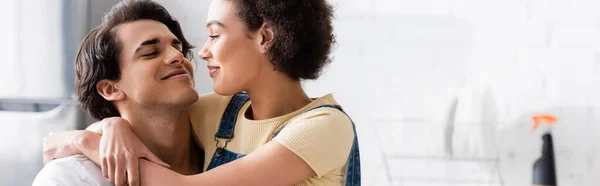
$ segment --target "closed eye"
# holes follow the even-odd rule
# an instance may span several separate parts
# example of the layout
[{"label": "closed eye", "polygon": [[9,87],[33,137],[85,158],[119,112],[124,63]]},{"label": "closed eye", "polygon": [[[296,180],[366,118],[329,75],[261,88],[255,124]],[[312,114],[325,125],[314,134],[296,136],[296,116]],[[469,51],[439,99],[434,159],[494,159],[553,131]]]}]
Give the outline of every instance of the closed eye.
[{"label": "closed eye", "polygon": [[212,40],[215,40],[219,38],[221,36],[219,35],[211,35],[207,36]]},{"label": "closed eye", "polygon": [[154,55],[158,54],[157,50],[156,52],[146,53],[148,54],[143,54],[142,57],[154,56]]}]

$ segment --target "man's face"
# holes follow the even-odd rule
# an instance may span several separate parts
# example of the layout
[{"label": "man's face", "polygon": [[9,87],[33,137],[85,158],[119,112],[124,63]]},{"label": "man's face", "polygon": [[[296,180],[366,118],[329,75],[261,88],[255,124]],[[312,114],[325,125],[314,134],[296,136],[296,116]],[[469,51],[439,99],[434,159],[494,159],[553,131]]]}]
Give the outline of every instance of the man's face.
[{"label": "man's face", "polygon": [[178,38],[169,30],[167,26],[157,21],[149,20],[140,20],[119,25],[116,29],[116,33],[121,50],[118,59],[121,72],[120,80],[115,83],[125,95],[124,103],[146,107],[176,105],[190,105],[198,99],[197,93],[194,89],[193,68],[190,61],[183,56],[182,49],[182,45]]}]

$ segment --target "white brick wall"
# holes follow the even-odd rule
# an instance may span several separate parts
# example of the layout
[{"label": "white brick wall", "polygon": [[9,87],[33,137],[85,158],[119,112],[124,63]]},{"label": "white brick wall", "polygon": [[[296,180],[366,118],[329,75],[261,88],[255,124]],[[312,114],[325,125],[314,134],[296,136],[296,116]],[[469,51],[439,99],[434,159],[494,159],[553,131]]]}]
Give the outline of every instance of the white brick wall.
[{"label": "white brick wall", "polygon": [[598,69],[600,38],[599,10],[600,1],[536,0],[379,0],[345,1],[333,1],[338,7],[336,24],[338,47],[334,54],[335,60],[321,81],[305,83],[307,88],[314,96],[329,91],[335,94],[357,121],[362,146],[370,149],[361,151],[367,158],[363,169],[365,185],[501,185],[515,186],[531,184],[531,171],[533,162],[541,153],[541,131],[534,133],[530,132],[532,114],[551,113],[559,117],[560,122],[554,130],[559,185],[600,185],[600,173],[598,134],[600,128],[595,119],[599,117],[599,76]]},{"label": "white brick wall", "polygon": [[[357,125],[361,146],[364,185],[439,186],[518,186],[531,184],[531,171],[533,162],[541,153],[541,131],[531,133],[531,118],[532,114],[547,113],[557,115],[560,121],[553,130],[559,179],[559,185],[583,186],[600,185],[600,124],[600,65],[600,1],[593,0],[330,0],[337,8],[335,26],[338,43],[333,54],[335,59],[318,81],[305,82],[305,86],[312,97],[332,92],[352,116]],[[182,22],[183,30],[194,44],[201,47],[206,37],[204,26],[206,9],[210,1],[181,0],[175,1],[160,0]],[[209,92],[211,81],[205,76],[197,76],[199,92]],[[196,73],[206,73],[202,67]]]}]

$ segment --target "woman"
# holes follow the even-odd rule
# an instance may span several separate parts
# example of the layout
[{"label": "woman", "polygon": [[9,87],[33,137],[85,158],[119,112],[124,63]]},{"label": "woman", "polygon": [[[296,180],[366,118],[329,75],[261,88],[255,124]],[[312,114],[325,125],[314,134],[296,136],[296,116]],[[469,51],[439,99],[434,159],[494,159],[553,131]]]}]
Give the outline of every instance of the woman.
[{"label": "woman", "polygon": [[[330,62],[328,55],[334,42],[332,23],[333,15],[331,6],[324,0],[295,1],[247,0],[214,0],[209,10],[207,24],[209,39],[200,51],[200,57],[207,61],[210,76],[214,79],[213,89],[217,94],[202,95],[197,102],[187,109],[197,142],[206,151],[204,173],[185,177],[144,159],[140,163],[140,182],[144,185],[288,185],[360,185],[360,170],[358,145],[352,121],[345,115],[331,94],[315,99],[309,98],[301,87],[301,80],[317,78],[323,66]],[[90,142],[76,145],[81,152],[98,163],[108,162],[104,169],[125,164],[129,161],[137,161],[137,156],[126,161],[112,162],[97,157],[99,135],[90,135],[79,141]],[[126,148],[141,148],[124,139],[131,139],[132,132],[123,132],[122,127],[112,127],[105,133],[121,133],[113,139],[101,139],[114,143],[102,145],[100,154],[114,154],[115,151],[103,149]],[[107,120],[98,125],[111,125]]]}]

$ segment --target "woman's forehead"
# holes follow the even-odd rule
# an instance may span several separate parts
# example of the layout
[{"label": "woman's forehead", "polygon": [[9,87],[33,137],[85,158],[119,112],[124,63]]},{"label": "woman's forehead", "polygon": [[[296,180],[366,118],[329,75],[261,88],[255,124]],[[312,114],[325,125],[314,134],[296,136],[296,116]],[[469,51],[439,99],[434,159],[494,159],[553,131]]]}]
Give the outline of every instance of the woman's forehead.
[{"label": "woman's forehead", "polygon": [[224,0],[213,0],[211,4],[208,11],[207,22],[213,21],[215,20],[223,22],[225,22],[234,17],[233,5],[232,1]]}]

